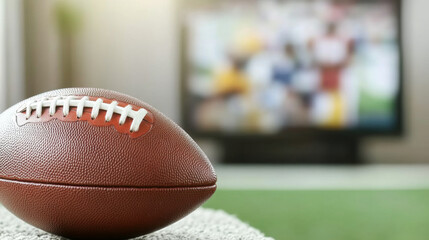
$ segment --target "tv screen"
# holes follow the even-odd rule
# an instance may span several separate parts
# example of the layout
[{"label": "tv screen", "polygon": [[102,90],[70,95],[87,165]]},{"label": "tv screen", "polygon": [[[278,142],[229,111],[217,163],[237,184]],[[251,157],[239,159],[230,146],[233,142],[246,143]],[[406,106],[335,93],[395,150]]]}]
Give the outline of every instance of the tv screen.
[{"label": "tv screen", "polygon": [[360,130],[384,132],[394,131],[399,126],[400,72],[399,19],[398,1],[318,1],[286,0],[280,1],[253,0],[184,1],[183,21],[184,27],[184,88],[185,124],[192,132],[207,133],[256,134],[260,133],[279,134],[293,128],[307,128],[325,130]]}]

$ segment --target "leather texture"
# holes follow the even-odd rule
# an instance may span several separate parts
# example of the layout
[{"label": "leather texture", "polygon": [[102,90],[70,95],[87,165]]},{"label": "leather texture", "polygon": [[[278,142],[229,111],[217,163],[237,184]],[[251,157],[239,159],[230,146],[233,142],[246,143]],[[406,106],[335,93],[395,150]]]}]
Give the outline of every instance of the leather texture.
[{"label": "leather texture", "polygon": [[115,188],[83,187],[29,183],[5,180],[0,180],[0,199],[10,211],[40,229],[73,239],[120,239],[129,238],[145,234],[158,229],[183,217],[193,210],[209,197],[215,190],[215,186],[205,187],[170,188]]},{"label": "leather texture", "polygon": [[[38,95],[19,103],[0,114],[0,198],[4,205],[24,220],[49,232],[84,238],[86,234],[92,233],[91,238],[106,231],[105,239],[138,236],[160,228],[185,215],[197,207],[214,193],[216,186],[216,175],[207,157],[197,145],[183,130],[153,107],[137,99],[109,90],[86,88],[74,88],[57,90]],[[142,122],[151,125],[144,134],[136,137],[118,130],[118,126],[98,124],[76,119],[67,121],[52,117],[47,121],[31,121],[18,125],[19,117],[19,108],[30,102],[44,97],[67,96],[79,96],[100,97],[143,108],[149,111],[151,120]],[[125,229],[115,235],[113,231]],[[46,115],[47,107],[42,114]],[[87,116],[89,111],[85,110]]]}]

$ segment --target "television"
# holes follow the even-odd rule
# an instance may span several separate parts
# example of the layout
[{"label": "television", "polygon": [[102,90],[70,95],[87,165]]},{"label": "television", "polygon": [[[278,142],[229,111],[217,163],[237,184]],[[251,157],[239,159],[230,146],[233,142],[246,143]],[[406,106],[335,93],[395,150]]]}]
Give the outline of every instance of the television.
[{"label": "television", "polygon": [[[249,139],[257,139],[258,145],[272,138],[280,147],[286,144],[280,140],[292,136],[308,135],[315,136],[334,136],[341,143],[345,137],[354,141],[368,135],[399,135],[402,131],[401,105],[402,99],[402,73],[400,19],[400,0],[395,0],[198,0],[181,1],[182,49],[182,100],[184,126],[193,136],[212,137],[226,141],[234,139],[241,144]],[[320,137],[320,142],[327,142],[325,137]]]}]

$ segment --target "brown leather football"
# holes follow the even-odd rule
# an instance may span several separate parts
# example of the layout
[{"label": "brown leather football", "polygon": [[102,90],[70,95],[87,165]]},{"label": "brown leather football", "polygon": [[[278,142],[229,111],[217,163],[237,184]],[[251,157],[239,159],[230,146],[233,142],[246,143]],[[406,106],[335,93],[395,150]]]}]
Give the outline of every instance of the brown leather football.
[{"label": "brown leather football", "polygon": [[22,101],[0,114],[0,202],[13,213],[27,222],[45,231],[70,238],[89,239],[124,239],[146,234],[167,226],[188,214],[209,198],[216,191],[216,175],[207,157],[197,145],[182,129],[153,107],[135,98],[109,90],[86,88],[73,88],[47,92]]}]

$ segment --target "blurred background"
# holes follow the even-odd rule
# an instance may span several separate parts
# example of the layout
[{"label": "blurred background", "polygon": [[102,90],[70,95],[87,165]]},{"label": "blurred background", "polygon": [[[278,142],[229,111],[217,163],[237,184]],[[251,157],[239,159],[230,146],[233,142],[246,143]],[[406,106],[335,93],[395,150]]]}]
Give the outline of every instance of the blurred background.
[{"label": "blurred background", "polygon": [[299,0],[165,0],[161,1],[67,0],[1,0],[0,5],[0,111],[30,96],[49,90],[66,87],[96,87],[114,90],[134,96],[154,106],[187,130],[197,141],[215,165],[219,178],[219,191],[205,206],[224,209],[277,239],[425,239],[429,232],[426,226],[429,215],[429,152],[426,147],[429,136],[429,109],[426,105],[429,73],[429,31],[427,27],[429,2],[424,0]]}]

